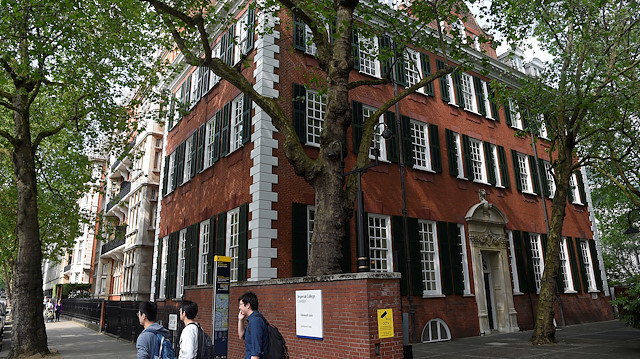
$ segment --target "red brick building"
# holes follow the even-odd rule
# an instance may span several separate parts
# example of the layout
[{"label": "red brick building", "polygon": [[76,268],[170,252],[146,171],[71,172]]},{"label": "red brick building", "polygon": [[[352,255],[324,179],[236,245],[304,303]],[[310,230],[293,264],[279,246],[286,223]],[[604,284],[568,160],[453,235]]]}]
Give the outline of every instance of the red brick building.
[{"label": "red brick building", "polygon": [[[381,119],[395,134],[390,140],[379,139],[381,162],[362,177],[372,271],[400,271],[405,314],[409,309],[407,294],[398,142],[404,143],[407,220],[417,341],[435,341],[448,338],[531,329],[544,262],[547,228],[545,216],[551,213],[552,177],[547,174],[549,145],[543,128],[533,141],[532,134],[514,135],[527,129],[526,119],[512,106],[499,106],[493,100],[491,79],[515,85],[518,76],[510,66],[497,60],[494,50],[487,47],[484,55],[478,42],[467,50],[490,63],[489,78],[474,72],[456,73],[436,81],[406,98]],[[174,110],[166,129],[160,220],[155,244],[152,293],[156,301],[181,300],[186,286],[211,284],[213,254],[232,257],[232,282],[306,276],[308,239],[313,228],[315,191],[295,173],[282,152],[282,138],[264,112],[230,84],[204,69],[186,67],[168,86],[178,100],[190,110],[185,116]],[[307,78],[318,73],[313,47],[304,40],[308,31],[286,11],[280,12],[280,24],[273,33],[259,36],[248,23],[259,27],[272,20],[248,7],[238,10],[238,24],[221,30],[213,45],[214,53],[233,67],[246,53],[252,65],[241,70],[260,94],[276,97],[290,115],[307,153],[315,158],[324,114],[324,100]],[[612,318],[601,253],[594,237],[583,173],[576,173],[567,209],[561,249],[562,264],[558,288],[561,307],[556,310],[559,325]],[[346,144],[346,168],[353,164],[363,119],[393,94],[393,84],[351,90],[353,124]],[[405,76],[398,85],[410,85],[443,64],[442,56],[410,48],[402,64]],[[353,69],[351,80],[379,78],[384,64],[360,47],[358,69]],[[356,271],[356,224],[352,218],[349,243],[343,247],[345,272]],[[482,30],[470,18],[465,31],[473,40]],[[374,48],[384,45],[384,37],[358,40],[359,44],[373,40]]]}]

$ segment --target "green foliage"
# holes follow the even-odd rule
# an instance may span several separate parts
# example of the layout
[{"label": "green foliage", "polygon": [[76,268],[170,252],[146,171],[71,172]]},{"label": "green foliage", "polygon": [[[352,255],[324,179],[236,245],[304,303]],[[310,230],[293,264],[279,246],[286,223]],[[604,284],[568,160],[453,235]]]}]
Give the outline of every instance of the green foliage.
[{"label": "green foliage", "polygon": [[616,299],[612,301],[613,305],[617,306],[622,320],[628,325],[634,328],[640,329],[640,276],[636,276],[629,279],[628,284],[625,291],[618,295]]},{"label": "green foliage", "polygon": [[62,285],[62,298],[66,299],[69,298],[87,298],[90,296],[90,292],[91,284],[77,284],[67,283]]}]

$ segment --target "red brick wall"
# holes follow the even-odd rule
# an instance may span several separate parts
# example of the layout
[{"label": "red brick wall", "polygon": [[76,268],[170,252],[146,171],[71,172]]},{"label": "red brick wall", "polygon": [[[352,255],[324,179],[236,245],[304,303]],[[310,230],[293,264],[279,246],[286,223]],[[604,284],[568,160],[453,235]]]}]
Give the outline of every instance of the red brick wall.
[{"label": "red brick wall", "polygon": [[[230,292],[229,339],[229,359],[241,358],[244,351],[244,343],[237,337],[237,298],[246,291],[254,291],[259,299],[259,310],[273,325],[277,326],[286,341],[290,357],[298,359],[310,358],[348,358],[352,359],[371,358],[403,358],[403,352],[400,295],[398,278],[392,274],[363,273],[337,276],[294,278],[283,280],[273,280],[254,283],[244,282],[239,286],[232,286]],[[295,294],[296,290],[322,290],[323,310],[323,340],[300,338],[296,337],[296,305]],[[211,287],[186,287],[184,298],[198,303],[199,309],[198,319],[206,331],[210,334],[211,328]],[[394,338],[378,339],[377,309],[393,309]],[[374,354],[379,345],[379,355]]]}]

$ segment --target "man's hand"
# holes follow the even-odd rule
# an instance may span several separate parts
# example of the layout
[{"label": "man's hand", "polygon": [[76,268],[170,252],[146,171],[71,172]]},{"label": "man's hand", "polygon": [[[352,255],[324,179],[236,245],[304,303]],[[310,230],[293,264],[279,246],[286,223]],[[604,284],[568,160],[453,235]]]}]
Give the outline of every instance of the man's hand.
[{"label": "man's hand", "polygon": [[245,319],[245,314],[241,311],[239,311],[238,316],[238,320],[241,321],[244,319]]}]

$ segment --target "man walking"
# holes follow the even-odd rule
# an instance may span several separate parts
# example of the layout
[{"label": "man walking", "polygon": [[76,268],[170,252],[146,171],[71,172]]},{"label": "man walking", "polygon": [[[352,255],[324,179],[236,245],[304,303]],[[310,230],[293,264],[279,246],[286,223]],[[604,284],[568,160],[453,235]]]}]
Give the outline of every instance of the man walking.
[{"label": "man walking", "polygon": [[157,314],[157,304],[154,302],[145,301],[140,304],[138,313],[137,314],[139,322],[144,328],[141,334],[138,336],[136,344],[137,352],[137,359],[152,359],[159,351],[158,341],[156,337],[156,333],[160,333],[167,340],[169,340],[170,334],[168,330],[159,324],[155,323]]},{"label": "man walking", "polygon": [[195,359],[198,355],[198,342],[199,324],[195,322],[195,318],[198,312],[198,308],[197,303],[186,300],[181,303],[179,310],[179,315],[180,319],[185,325],[185,326],[180,337],[180,349],[178,359]]},{"label": "man walking", "polygon": [[[245,340],[245,359],[261,359],[268,347],[268,333],[267,326],[263,317],[258,310],[258,299],[255,293],[248,292],[239,297],[238,332],[239,338]],[[247,326],[244,325],[244,319],[247,319]]]}]

